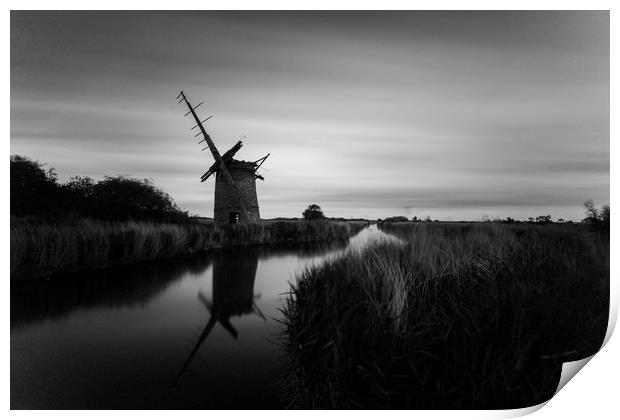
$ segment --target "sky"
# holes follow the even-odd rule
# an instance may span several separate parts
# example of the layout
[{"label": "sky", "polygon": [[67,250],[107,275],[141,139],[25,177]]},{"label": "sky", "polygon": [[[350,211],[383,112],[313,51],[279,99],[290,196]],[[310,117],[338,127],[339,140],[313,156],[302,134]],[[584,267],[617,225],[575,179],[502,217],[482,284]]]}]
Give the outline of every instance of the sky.
[{"label": "sky", "polygon": [[327,216],[381,218],[397,215],[445,220],[479,220],[483,217],[524,219],[541,215],[577,221],[584,217],[582,202],[591,198],[598,207],[610,202],[609,13],[581,11],[419,12],[121,12],[11,11],[11,154],[25,155],[55,168],[62,182],[74,174],[97,178],[120,175],[149,179],[192,214],[213,216],[214,178],[201,183],[200,178],[214,160],[193,135],[193,120],[175,99],[181,89],[194,104],[206,101],[197,111],[203,117],[214,116],[204,125],[222,154],[245,134],[244,146],[235,158],[252,161],[271,153],[260,171],[266,180],[256,180],[261,217],[299,217],[308,204],[319,203]]}]

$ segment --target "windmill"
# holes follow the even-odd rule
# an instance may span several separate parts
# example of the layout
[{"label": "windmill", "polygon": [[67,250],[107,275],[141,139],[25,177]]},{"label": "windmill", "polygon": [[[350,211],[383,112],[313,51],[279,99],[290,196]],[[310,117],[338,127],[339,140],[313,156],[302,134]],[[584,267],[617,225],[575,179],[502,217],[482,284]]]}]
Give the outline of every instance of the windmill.
[{"label": "windmill", "polygon": [[247,223],[260,221],[260,216],[256,190],[256,179],[264,180],[263,176],[259,175],[257,171],[269,156],[269,154],[255,161],[245,161],[233,159],[235,155],[243,145],[241,139],[221,156],[219,152],[211,138],[202,124],[213,116],[210,116],[203,120],[198,117],[196,110],[203,102],[193,108],[183,91],[176,97],[180,102],[185,102],[189,110],[185,115],[192,115],[196,123],[191,129],[200,129],[194,137],[203,136],[199,143],[206,142],[207,146],[201,150],[209,149],[215,161],[211,166],[201,177],[201,182],[206,181],[211,175],[215,174],[216,180],[214,206],[214,222],[219,223]]}]

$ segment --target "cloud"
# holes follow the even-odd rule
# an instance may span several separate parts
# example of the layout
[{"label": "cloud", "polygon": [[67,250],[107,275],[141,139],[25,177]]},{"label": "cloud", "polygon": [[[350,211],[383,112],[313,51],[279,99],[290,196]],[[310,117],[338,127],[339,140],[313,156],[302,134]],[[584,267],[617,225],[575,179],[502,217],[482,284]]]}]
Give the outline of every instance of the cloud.
[{"label": "cloud", "polygon": [[119,173],[150,178],[192,212],[211,215],[213,186],[197,179],[213,161],[193,137],[185,109],[173,100],[183,88],[195,104],[205,99],[200,115],[215,115],[206,126],[220,149],[225,150],[244,134],[248,136],[238,158],[254,160],[271,151],[258,192],[264,217],[296,215],[312,201],[332,208],[336,216],[368,215],[378,217],[412,209],[428,209],[455,219],[483,212],[534,212],[545,206],[558,212],[557,217],[579,218],[583,199],[609,202],[609,12],[205,12],[11,12],[11,153],[26,154],[56,167],[63,178],[75,173],[99,177]]}]

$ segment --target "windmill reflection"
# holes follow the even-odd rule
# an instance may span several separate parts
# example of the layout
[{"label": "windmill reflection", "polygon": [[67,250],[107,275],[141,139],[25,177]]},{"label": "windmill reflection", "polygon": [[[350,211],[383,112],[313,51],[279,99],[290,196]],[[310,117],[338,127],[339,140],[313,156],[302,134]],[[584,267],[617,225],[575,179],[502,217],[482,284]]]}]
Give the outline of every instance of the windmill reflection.
[{"label": "windmill reflection", "polygon": [[258,262],[258,252],[245,249],[241,253],[233,250],[223,251],[215,258],[213,265],[212,300],[208,299],[202,292],[198,292],[198,298],[203,304],[211,316],[188,357],[181,368],[174,382],[178,381],[203,343],[217,323],[218,323],[236,339],[239,335],[229,319],[234,316],[241,316],[255,313],[266,321],[265,317],[257,306],[256,301],[261,295],[254,295],[254,285]]}]

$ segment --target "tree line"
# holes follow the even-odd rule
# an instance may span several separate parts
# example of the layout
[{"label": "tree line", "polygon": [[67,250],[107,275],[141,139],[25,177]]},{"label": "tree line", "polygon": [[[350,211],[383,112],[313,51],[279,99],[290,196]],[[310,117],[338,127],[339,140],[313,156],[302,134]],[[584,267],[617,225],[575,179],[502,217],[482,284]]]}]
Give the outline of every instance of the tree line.
[{"label": "tree line", "polygon": [[48,219],[94,218],[104,220],[184,221],[188,219],[188,213],[180,209],[169,195],[156,187],[149,180],[118,176],[114,177],[106,176],[103,180],[97,181],[87,176],[74,176],[64,183],[59,182],[57,174],[53,168],[45,170],[44,165],[25,156],[12,155],[10,165],[10,215],[21,216],[36,216]]},{"label": "tree line", "polygon": [[[610,205],[605,205],[600,208],[596,208],[592,200],[586,200],[583,205],[586,216],[581,222],[594,228],[608,231],[610,227]],[[526,221],[522,221],[509,217],[503,219],[499,218],[492,219],[484,214],[480,220],[482,222],[491,222],[509,224],[517,224],[521,223],[538,224],[565,223],[570,224],[574,222],[568,221],[561,218],[554,222],[551,215],[543,215],[535,217],[529,217]],[[384,219],[385,220],[378,219],[378,221],[389,222],[439,222],[439,220],[432,220],[428,215],[424,220],[415,216],[410,219],[405,216],[392,216]]]}]

